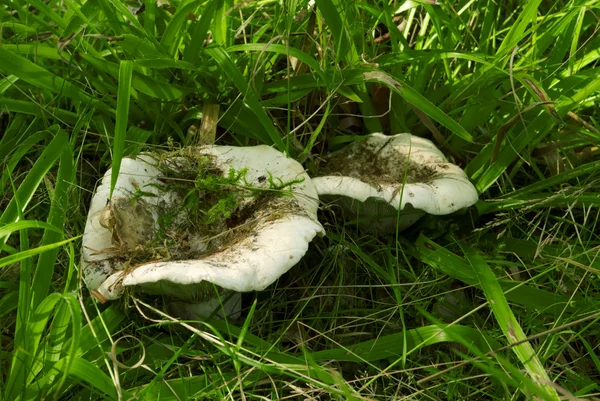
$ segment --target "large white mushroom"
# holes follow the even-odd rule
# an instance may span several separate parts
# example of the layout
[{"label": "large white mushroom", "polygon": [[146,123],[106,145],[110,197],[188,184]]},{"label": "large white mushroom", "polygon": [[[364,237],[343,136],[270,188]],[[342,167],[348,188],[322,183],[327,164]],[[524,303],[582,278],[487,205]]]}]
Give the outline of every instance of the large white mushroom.
[{"label": "large white mushroom", "polygon": [[449,214],[472,205],[478,200],[478,193],[466,175],[459,167],[449,162],[431,141],[409,134],[399,134],[391,136],[375,133],[353,142],[342,149],[327,156],[319,172],[320,176],[312,179],[320,198],[324,201],[332,200],[339,204],[354,218],[359,218],[361,228],[374,232],[390,232],[407,228],[425,214],[440,215]]},{"label": "large white mushroom", "polygon": [[[268,146],[243,147],[221,146],[203,146],[165,155],[155,156],[145,155],[123,159],[118,179],[111,200],[109,196],[111,170],[107,171],[92,200],[83,238],[82,265],[86,283],[94,296],[101,301],[118,299],[126,287],[135,287],[149,293],[168,295],[179,300],[205,302],[200,308],[205,315],[224,301],[228,298],[227,290],[238,292],[262,290],[295,265],[306,252],[310,241],[324,230],[316,218],[318,205],[316,189],[300,164]],[[199,204],[206,209],[192,207]]]}]

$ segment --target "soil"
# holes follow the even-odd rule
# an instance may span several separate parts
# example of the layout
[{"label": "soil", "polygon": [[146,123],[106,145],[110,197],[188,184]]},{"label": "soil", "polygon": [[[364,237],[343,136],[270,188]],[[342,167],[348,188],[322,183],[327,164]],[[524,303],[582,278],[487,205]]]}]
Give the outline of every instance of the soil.
[{"label": "soil", "polygon": [[391,140],[385,143],[367,139],[356,141],[348,145],[341,150],[328,155],[320,167],[319,175],[341,175],[356,178],[376,187],[386,184],[415,183],[427,183],[436,178],[436,172],[433,168],[412,162],[407,156],[400,154],[391,147]]}]

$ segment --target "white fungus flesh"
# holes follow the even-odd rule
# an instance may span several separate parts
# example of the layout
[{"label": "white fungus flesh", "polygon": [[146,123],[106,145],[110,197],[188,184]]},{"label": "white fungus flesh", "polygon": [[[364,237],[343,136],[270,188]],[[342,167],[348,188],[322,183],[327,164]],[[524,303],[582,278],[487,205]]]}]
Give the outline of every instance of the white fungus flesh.
[{"label": "white fungus flesh", "polygon": [[[97,298],[103,301],[119,298],[126,287],[135,287],[149,293],[165,295],[188,302],[207,301],[197,310],[207,310],[215,306],[215,287],[221,298],[228,298],[227,290],[239,292],[263,290],[298,262],[308,249],[308,245],[315,236],[324,232],[316,216],[318,205],[315,187],[300,164],[268,146],[243,147],[221,146],[204,146],[169,155],[145,156],[123,159],[119,176],[112,198],[108,200],[111,170],[107,171],[92,200],[83,240],[82,264],[87,286]],[[165,176],[165,172],[190,167],[189,160],[202,160],[191,167],[210,164],[205,173],[213,175],[221,197],[234,193],[236,202],[229,204],[226,199],[217,199],[205,186],[199,189],[180,178],[175,179]],[[190,194],[218,207],[223,201],[222,218],[206,224],[207,211],[189,208]],[[240,177],[235,185],[223,184],[222,178]]]},{"label": "white fungus flesh", "polygon": [[431,141],[408,134],[399,134],[391,136],[376,133],[351,143],[341,150],[333,153],[326,158],[317,178],[312,178],[320,198],[325,202],[332,200],[339,204],[353,217],[362,220],[361,227],[374,232],[390,232],[407,228],[425,214],[446,215],[473,205],[478,199],[477,191],[461,168],[450,163]]}]

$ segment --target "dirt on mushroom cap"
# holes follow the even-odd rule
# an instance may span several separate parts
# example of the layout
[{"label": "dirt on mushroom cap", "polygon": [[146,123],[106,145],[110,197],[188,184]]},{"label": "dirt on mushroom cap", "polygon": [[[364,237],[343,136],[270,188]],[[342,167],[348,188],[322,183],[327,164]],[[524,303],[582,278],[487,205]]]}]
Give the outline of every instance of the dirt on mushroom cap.
[{"label": "dirt on mushroom cap", "polygon": [[391,140],[385,142],[369,140],[370,136],[356,141],[325,157],[319,171],[319,176],[332,175],[340,175],[356,178],[377,188],[384,184],[417,183],[428,183],[436,179],[437,173],[433,167],[411,161],[409,157],[392,149]]}]

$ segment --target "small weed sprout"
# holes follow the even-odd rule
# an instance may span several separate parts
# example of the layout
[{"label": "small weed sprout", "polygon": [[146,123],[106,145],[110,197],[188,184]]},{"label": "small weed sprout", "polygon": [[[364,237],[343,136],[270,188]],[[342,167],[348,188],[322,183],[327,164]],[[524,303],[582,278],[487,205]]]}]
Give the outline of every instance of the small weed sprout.
[{"label": "small weed sprout", "polygon": [[291,191],[293,185],[302,183],[305,179],[303,177],[287,181],[283,181],[278,177],[273,177],[269,171],[267,180],[269,185],[269,190],[281,191],[287,188],[287,189]]}]

